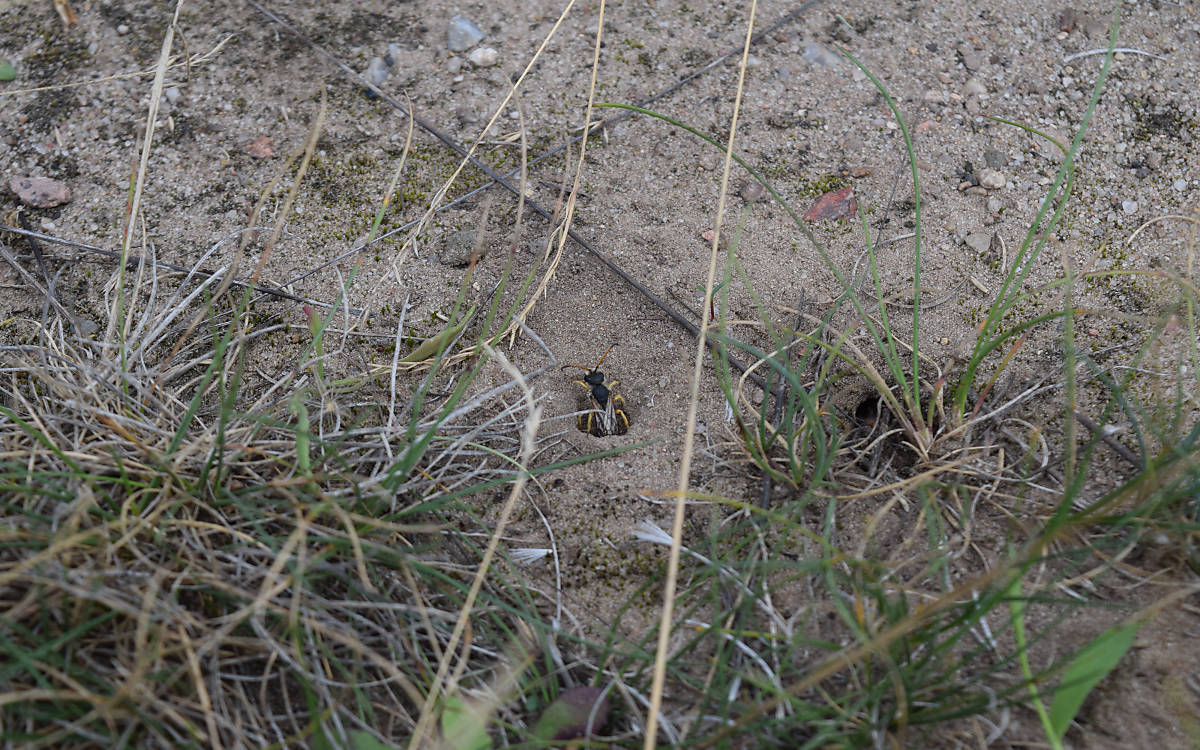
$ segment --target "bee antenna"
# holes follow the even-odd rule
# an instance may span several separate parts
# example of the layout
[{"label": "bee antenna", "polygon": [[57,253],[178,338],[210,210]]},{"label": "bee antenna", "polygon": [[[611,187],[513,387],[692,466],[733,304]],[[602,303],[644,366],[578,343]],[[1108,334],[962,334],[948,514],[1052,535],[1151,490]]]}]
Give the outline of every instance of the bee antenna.
[{"label": "bee antenna", "polygon": [[615,345],[610,345],[610,347],[606,350],[604,354],[601,358],[599,362],[592,368],[593,371],[598,370],[608,355],[612,350]]}]

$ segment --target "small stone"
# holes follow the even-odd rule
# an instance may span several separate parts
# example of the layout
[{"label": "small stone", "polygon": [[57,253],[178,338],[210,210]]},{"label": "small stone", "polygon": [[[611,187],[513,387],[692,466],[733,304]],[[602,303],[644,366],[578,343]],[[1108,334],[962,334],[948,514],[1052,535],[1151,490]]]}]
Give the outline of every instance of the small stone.
[{"label": "small stone", "polygon": [[449,236],[445,246],[439,254],[439,261],[445,265],[455,267],[462,267],[469,264],[475,251],[478,237],[478,233],[474,230],[461,230]]},{"label": "small stone", "polygon": [[803,216],[805,221],[832,220],[841,220],[853,218],[857,211],[857,201],[853,193],[853,187],[847,187],[842,189],[823,194]]},{"label": "small stone", "polygon": [[[1062,155],[1062,150],[1054,143],[1049,142],[1040,136],[1035,136],[1032,143],[1034,150],[1041,151],[1046,151],[1046,155],[1052,158],[1059,159]],[[1042,126],[1039,130],[1047,136],[1065,149],[1070,147],[1070,139],[1055,129],[1047,126]]]},{"label": "small stone", "polygon": [[989,190],[996,190],[1004,188],[1006,184],[1006,179],[1004,175],[996,169],[984,168],[977,173],[977,178],[980,186]]},{"label": "small stone", "polygon": [[963,91],[963,97],[981,96],[987,93],[986,86],[975,78],[971,78],[964,84]]},{"label": "small stone", "polygon": [[835,68],[839,66],[840,62],[840,55],[819,42],[809,42],[806,46],[802,56],[807,61],[811,63],[831,68]]},{"label": "small stone", "polygon": [[929,89],[924,92],[922,96],[922,100],[927,103],[945,104],[947,96],[941,90],[933,89]]},{"label": "small stone", "polygon": [[1184,191],[1187,187],[1187,180],[1181,178],[1174,181],[1173,186],[1175,190],[1180,192]]},{"label": "small stone", "polygon": [[474,49],[468,56],[468,60],[476,67],[488,67],[497,64],[499,57],[498,51],[493,48],[487,47]]},{"label": "small stone", "polygon": [[744,183],[739,192],[740,197],[747,203],[751,203],[756,202],[761,199],[764,193],[764,189],[761,183],[752,180]]},{"label": "small stone", "polygon": [[1109,24],[1102,18],[1090,18],[1085,23],[1083,27],[1084,33],[1091,39],[1101,39],[1109,35],[1110,29]]},{"label": "small stone", "polygon": [[1121,207],[1124,213],[1130,215],[1137,213],[1139,206],[1138,202],[1134,200],[1126,200],[1121,202]]},{"label": "small stone", "polygon": [[998,213],[1003,209],[1003,204],[1001,200],[994,196],[989,196],[986,205],[986,209],[989,213],[994,214]]},{"label": "small stone", "polygon": [[1000,169],[1008,165],[1008,157],[1004,152],[993,149],[987,149],[984,154],[984,159],[987,166],[993,169]]},{"label": "small stone", "polygon": [[9,180],[9,188],[18,198],[25,205],[36,208],[51,208],[72,200],[70,190],[66,183],[46,177],[16,177]]},{"label": "small stone", "polygon": [[853,178],[860,179],[869,176],[873,173],[873,168],[869,167],[858,166],[850,169],[850,176]]},{"label": "small stone", "polygon": [[116,30],[119,35],[124,35],[129,33],[130,27],[123,23],[118,25]]},{"label": "small stone", "polygon": [[456,74],[460,72],[463,66],[463,58],[455,56],[450,58],[447,62],[446,66],[449,73]]},{"label": "small stone", "polygon": [[369,83],[377,87],[381,86],[390,77],[390,72],[386,63],[382,57],[372,57],[364,74],[364,76]]},{"label": "small stone", "polygon": [[477,25],[462,15],[456,15],[451,20],[447,29],[447,48],[455,52],[461,52],[470,48],[482,40],[484,35]]},{"label": "small stone", "polygon": [[173,86],[166,89],[164,93],[167,100],[172,106],[176,105],[180,102],[182,95],[178,87]]},{"label": "small stone", "polygon": [[969,71],[974,72],[979,70],[985,64],[987,59],[984,54],[977,52],[973,52],[963,56],[963,65]]},{"label": "small stone", "polygon": [[251,156],[257,159],[267,159],[273,157],[273,140],[264,135],[260,135],[251,142],[245,145],[246,152]]},{"label": "small stone", "polygon": [[15,79],[16,75],[16,71],[13,65],[7,60],[0,60],[0,81],[8,82]]},{"label": "small stone", "polygon": [[971,232],[965,239],[965,244],[978,254],[982,254],[986,252],[990,249],[992,242],[992,235],[984,232]]}]

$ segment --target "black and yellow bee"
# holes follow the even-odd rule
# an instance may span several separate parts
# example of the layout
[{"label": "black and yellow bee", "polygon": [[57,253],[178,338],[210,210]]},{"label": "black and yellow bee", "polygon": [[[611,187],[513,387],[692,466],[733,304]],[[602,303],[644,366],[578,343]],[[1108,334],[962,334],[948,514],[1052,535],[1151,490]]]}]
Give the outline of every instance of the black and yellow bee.
[{"label": "black and yellow bee", "polygon": [[569,365],[565,366],[586,370],[587,374],[580,380],[571,381],[586,389],[591,407],[577,417],[578,430],[597,437],[612,435],[623,435],[628,431],[630,424],[624,398],[614,390],[620,381],[616,380],[605,382],[604,375],[599,368],[613,348],[611,346],[592,369],[578,365]]}]

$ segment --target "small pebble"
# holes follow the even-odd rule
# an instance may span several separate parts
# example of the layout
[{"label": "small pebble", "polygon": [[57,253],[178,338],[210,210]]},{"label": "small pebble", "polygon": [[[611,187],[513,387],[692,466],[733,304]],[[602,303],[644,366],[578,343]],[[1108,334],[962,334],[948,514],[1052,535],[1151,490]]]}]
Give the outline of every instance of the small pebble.
[{"label": "small pebble", "polygon": [[973,78],[966,82],[963,87],[963,97],[981,96],[987,93],[986,88],[981,82]]},{"label": "small pebble", "polygon": [[1183,179],[1176,179],[1173,184],[1173,188],[1177,191],[1181,192],[1185,190],[1187,186],[1187,180]]},{"label": "small pebble", "polygon": [[486,47],[474,49],[468,56],[468,60],[477,67],[487,67],[495,65],[499,59],[499,54],[494,48]]},{"label": "small pebble", "polygon": [[484,35],[477,25],[462,15],[456,15],[451,20],[447,29],[447,48],[455,52],[461,52],[470,48],[482,40]]},{"label": "small pebble", "polygon": [[999,213],[1003,207],[1003,205],[999,198],[994,196],[990,196],[987,201],[986,206],[987,211],[992,214]]},{"label": "small pebble", "polygon": [[173,86],[166,89],[165,96],[168,102],[173,106],[178,104],[182,97],[182,95],[178,87]]},{"label": "small pebble", "polygon": [[851,187],[847,187],[836,191],[829,192],[821,196],[803,216],[805,221],[836,220],[852,219],[857,211],[858,204]]},{"label": "small pebble", "polygon": [[463,59],[457,56],[450,58],[447,62],[447,70],[452,74],[456,74],[460,72],[463,66]]},{"label": "small pebble", "polygon": [[806,45],[802,58],[811,63],[832,68],[836,68],[840,62],[840,55],[819,42],[810,42]]},{"label": "small pebble", "polygon": [[7,60],[0,60],[0,81],[10,81],[16,79],[16,71],[13,65]]},{"label": "small pebble", "polygon": [[66,183],[46,177],[15,177],[9,180],[9,188],[25,205],[36,208],[49,208],[63,204],[71,200],[70,190]]},{"label": "small pebble", "polygon": [[1137,213],[1139,206],[1138,202],[1133,200],[1126,200],[1121,203],[1122,210],[1126,214],[1133,214]]},{"label": "small pebble", "polygon": [[990,248],[992,241],[992,235],[982,232],[972,232],[965,237],[965,242],[971,249],[980,254],[987,252]]},{"label": "small pebble", "polygon": [[439,261],[445,265],[455,267],[460,267],[468,265],[474,252],[478,236],[476,230],[462,230],[450,235],[445,246],[439,254]]},{"label": "small pebble", "polygon": [[747,181],[740,189],[739,194],[744,201],[748,203],[752,203],[761,199],[764,193],[764,189],[760,182],[754,181]]},{"label": "small pebble", "polygon": [[387,65],[382,57],[372,57],[366,70],[364,76],[368,82],[377,87],[382,85],[390,76],[390,72]]},{"label": "small pebble", "polygon": [[257,159],[268,159],[273,157],[273,140],[265,135],[261,135],[245,145],[246,152],[251,156]]},{"label": "small pebble", "polygon": [[1006,184],[1006,179],[1002,172],[994,169],[985,168],[978,171],[977,178],[980,186],[989,190],[995,190],[1004,188]]},{"label": "small pebble", "polygon": [[123,35],[127,34],[130,30],[129,26],[123,23],[118,25],[116,30],[119,35]]},{"label": "small pebble", "polygon": [[988,58],[983,53],[973,52],[963,56],[963,65],[969,71],[974,72],[982,68]]},{"label": "small pebble", "polygon": [[994,169],[1000,169],[1008,165],[1008,159],[1005,153],[1001,151],[993,149],[987,149],[984,154],[984,160],[988,167]]}]

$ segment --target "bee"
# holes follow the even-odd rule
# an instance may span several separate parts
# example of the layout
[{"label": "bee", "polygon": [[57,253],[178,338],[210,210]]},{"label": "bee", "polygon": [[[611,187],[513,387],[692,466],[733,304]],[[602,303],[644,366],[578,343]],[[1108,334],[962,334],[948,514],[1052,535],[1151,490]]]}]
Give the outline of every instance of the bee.
[{"label": "bee", "polygon": [[578,430],[597,437],[612,435],[623,435],[628,431],[630,424],[624,398],[614,390],[620,381],[616,380],[605,382],[604,375],[599,369],[613,347],[609,348],[593,368],[576,365],[568,365],[564,366],[586,370],[587,374],[580,380],[571,381],[587,390],[591,407],[577,417]]}]

